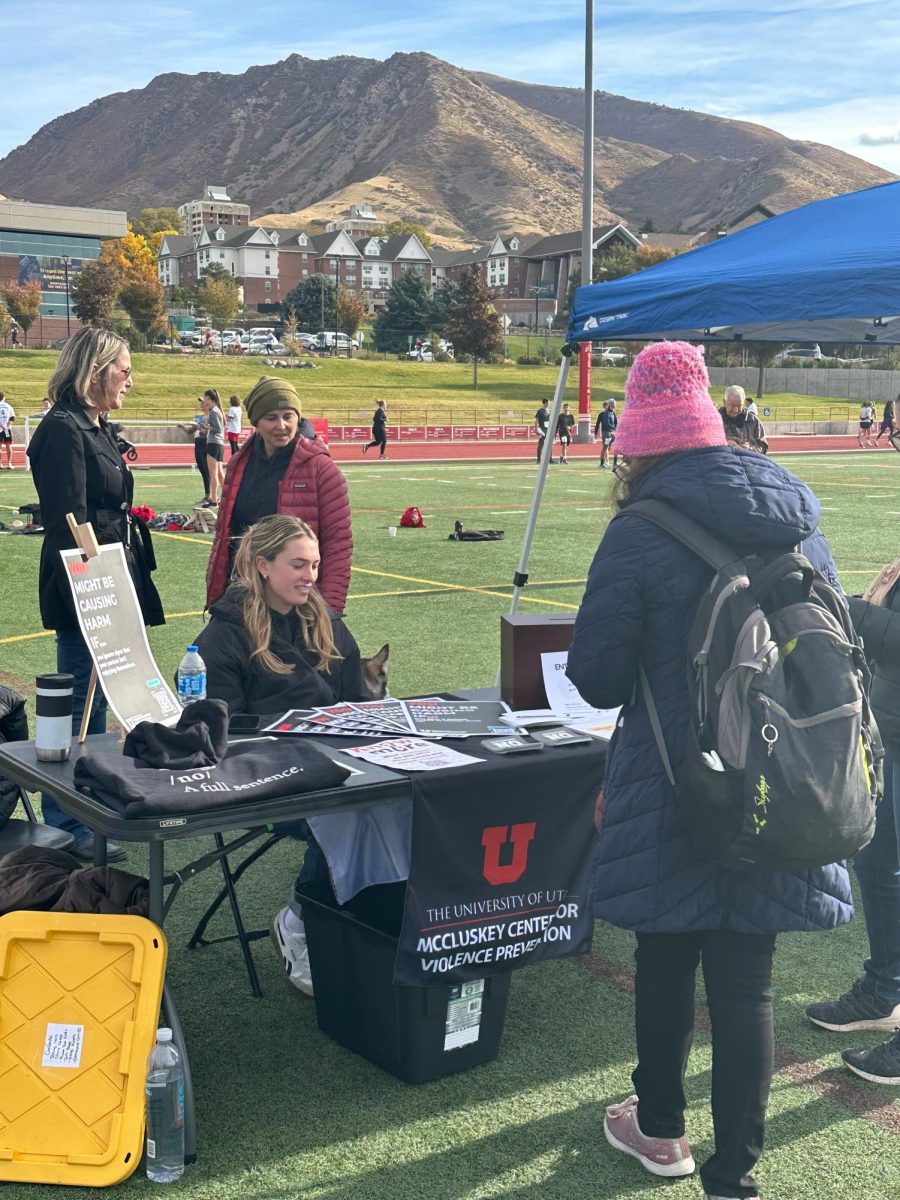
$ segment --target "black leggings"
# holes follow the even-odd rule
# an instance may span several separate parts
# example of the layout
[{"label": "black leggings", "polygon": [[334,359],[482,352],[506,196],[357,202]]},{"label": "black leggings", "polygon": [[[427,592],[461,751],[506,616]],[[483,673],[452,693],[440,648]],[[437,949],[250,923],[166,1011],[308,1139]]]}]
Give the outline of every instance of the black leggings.
[{"label": "black leggings", "polygon": [[210,490],[210,477],[207,459],[207,443],[206,438],[196,438],[194,441],[194,452],[195,462],[202,479],[204,486],[204,496],[209,498]]},{"label": "black leggings", "polygon": [[366,444],[366,450],[375,446],[380,446],[380,455],[383,456],[386,454],[387,438],[386,432],[382,433],[379,437],[373,429],[373,439]]},{"label": "black leggings", "polygon": [[693,1036],[696,970],[701,960],[712,1029],[712,1107],[716,1151],[699,1169],[704,1189],[709,1195],[740,1198],[759,1194],[751,1173],[762,1152],[766,1110],[774,1063],[774,1041],[771,979],[775,936],[706,931],[693,934],[637,934],[635,1004],[638,1063],[632,1077],[639,1100],[638,1120],[645,1135],[675,1139],[684,1135],[684,1079]]}]

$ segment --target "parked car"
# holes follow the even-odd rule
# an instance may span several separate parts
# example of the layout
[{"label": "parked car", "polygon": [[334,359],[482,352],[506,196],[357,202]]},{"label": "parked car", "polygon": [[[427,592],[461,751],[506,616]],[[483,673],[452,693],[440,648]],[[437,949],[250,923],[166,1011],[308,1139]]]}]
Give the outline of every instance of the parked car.
[{"label": "parked car", "polygon": [[779,361],[784,362],[788,362],[800,360],[805,361],[816,361],[825,360],[826,356],[822,352],[818,344],[816,344],[811,347],[791,348],[784,351],[778,356]]},{"label": "parked car", "polygon": [[271,339],[251,339],[246,351],[249,354],[283,354],[287,353],[287,349],[282,343],[272,337]]},{"label": "parked car", "polygon": [[598,347],[593,348],[592,355],[592,361],[596,364],[606,366],[618,366],[628,362],[629,356],[628,352],[624,347],[618,346]]},{"label": "parked car", "polygon": [[346,333],[331,331],[319,331],[316,335],[316,344],[321,349],[329,349],[337,346],[339,350],[355,349],[359,349],[359,342],[355,339],[351,339]]}]

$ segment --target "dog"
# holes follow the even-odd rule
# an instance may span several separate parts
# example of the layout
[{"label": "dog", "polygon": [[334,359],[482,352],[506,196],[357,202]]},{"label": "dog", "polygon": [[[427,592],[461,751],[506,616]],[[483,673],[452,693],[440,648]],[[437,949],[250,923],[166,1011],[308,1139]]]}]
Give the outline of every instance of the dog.
[{"label": "dog", "polygon": [[361,659],[362,673],[362,686],[368,700],[383,700],[388,694],[388,687],[387,666],[389,654],[389,644],[385,644],[375,656]]}]

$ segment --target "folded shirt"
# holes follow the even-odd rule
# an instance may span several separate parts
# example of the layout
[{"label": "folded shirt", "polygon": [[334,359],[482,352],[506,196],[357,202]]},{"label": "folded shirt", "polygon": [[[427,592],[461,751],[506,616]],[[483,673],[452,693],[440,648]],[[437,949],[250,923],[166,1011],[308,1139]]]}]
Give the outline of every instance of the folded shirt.
[{"label": "folded shirt", "polygon": [[186,814],[262,801],[339,786],[352,773],[308,743],[284,739],[268,739],[264,741],[244,742],[231,747],[218,764],[187,769],[174,767],[152,768],[124,755],[90,752],[77,760],[74,771],[75,784],[81,790],[89,790],[96,799],[126,817]]},{"label": "folded shirt", "polygon": [[145,766],[156,767],[184,768],[209,766],[219,762],[226,753],[228,745],[228,706],[223,700],[203,699],[188,704],[173,728],[157,722],[141,721],[125,738],[123,753],[130,758],[140,760]]}]

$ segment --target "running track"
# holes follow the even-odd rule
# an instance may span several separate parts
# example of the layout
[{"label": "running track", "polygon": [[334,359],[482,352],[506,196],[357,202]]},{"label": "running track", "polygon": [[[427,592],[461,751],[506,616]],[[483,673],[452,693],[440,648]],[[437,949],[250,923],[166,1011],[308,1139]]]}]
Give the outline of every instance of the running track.
[{"label": "running track", "polygon": [[[390,462],[443,461],[534,461],[535,450],[534,441],[436,442],[389,442],[388,469]],[[771,453],[815,453],[854,450],[860,453],[872,453],[860,450],[855,435],[776,435],[768,439]],[[193,463],[193,449],[191,444],[163,445],[142,444],[138,448],[137,468],[150,467],[188,466]],[[339,462],[379,463],[377,454],[363,455],[360,443],[331,442],[330,447],[333,458]],[[596,462],[600,453],[597,444],[576,444],[569,447],[569,458],[573,461]],[[16,444],[13,449],[14,467],[25,466],[24,448]],[[892,450],[890,445],[886,444],[877,448],[882,453]],[[554,445],[554,455],[558,454],[558,446]]]}]

